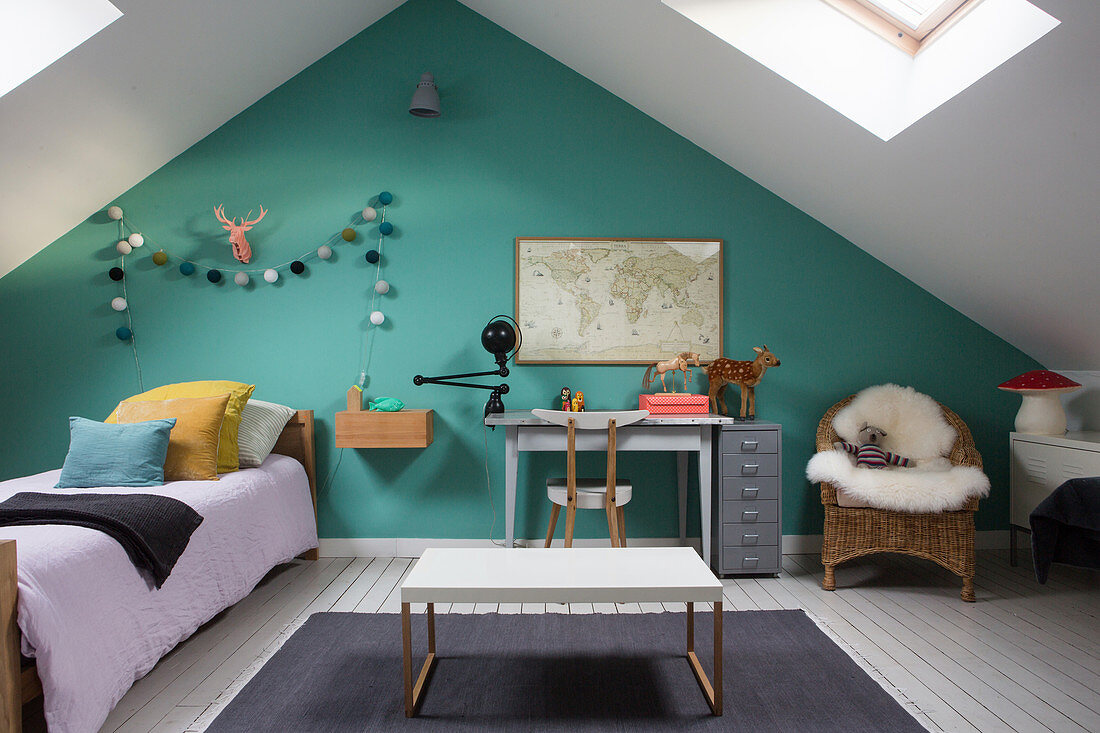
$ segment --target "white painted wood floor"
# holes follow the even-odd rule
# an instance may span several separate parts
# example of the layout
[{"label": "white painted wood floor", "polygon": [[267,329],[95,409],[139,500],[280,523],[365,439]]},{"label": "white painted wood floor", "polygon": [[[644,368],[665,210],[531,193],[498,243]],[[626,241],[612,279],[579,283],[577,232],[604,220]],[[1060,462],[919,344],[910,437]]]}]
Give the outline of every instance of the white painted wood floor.
[{"label": "white painted wood floor", "polygon": [[[975,605],[959,601],[959,580],[931,563],[900,556],[874,556],[839,567],[836,592],[822,592],[819,556],[785,556],[781,577],[725,579],[728,610],[805,609],[931,731],[1100,731],[1100,574],[1056,565],[1047,586],[1039,586],[1025,557],[1018,568],[1010,568],[1004,550],[979,553]],[[101,731],[125,733],[202,731],[232,696],[308,615],[316,611],[399,612],[399,585],[413,560],[363,557],[298,561],[276,569],[245,599],[217,617],[167,656],[123,698]],[[629,613],[685,610],[680,604],[455,604],[437,611],[456,613]]]}]

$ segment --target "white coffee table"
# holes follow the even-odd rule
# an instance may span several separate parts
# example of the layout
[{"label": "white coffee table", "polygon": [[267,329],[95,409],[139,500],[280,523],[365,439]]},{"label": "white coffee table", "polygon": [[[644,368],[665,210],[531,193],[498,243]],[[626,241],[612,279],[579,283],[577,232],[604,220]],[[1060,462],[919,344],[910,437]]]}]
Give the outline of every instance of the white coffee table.
[{"label": "white coffee table", "polygon": [[[684,547],[659,548],[435,549],[427,549],[401,586],[401,599],[405,710],[407,718],[417,713],[436,660],[434,603],[510,603],[685,602],[687,610],[686,656],[714,716],[722,713],[722,586],[693,548]],[[713,686],[701,666],[694,649],[694,605],[697,601],[714,603]],[[414,685],[412,675],[410,603],[427,603],[428,654]]]}]

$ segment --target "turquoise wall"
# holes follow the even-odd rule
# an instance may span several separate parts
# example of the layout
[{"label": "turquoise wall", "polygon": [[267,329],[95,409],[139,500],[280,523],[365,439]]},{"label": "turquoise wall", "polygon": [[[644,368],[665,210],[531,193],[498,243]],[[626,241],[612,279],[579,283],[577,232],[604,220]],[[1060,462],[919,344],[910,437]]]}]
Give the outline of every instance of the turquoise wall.
[{"label": "turquoise wall", "polygon": [[[662,236],[725,239],[725,352],[741,359],[765,341],[783,362],[759,387],[759,417],[785,425],[784,533],[821,532],[820,498],[803,477],[818,419],[835,400],[871,383],[907,383],[954,407],[972,427],[995,488],[978,517],[981,529],[1001,529],[1007,521],[1007,440],[1018,401],[993,388],[1036,363],[803,213],[616,97],[452,0],[412,0],[265,97],[115,200],[147,237],[172,252],[230,270],[236,264],[211,208],[219,202],[238,215],[262,203],[270,212],[249,236],[257,268],[283,263],[340,232],[380,189],[395,192],[388,216],[398,229],[387,245],[384,276],[394,287],[380,302],[387,323],[370,333],[369,396],[395,396],[435,411],[435,443],[426,450],[346,450],[336,476],[319,498],[322,537],[486,537],[492,521],[485,481],[486,443],[497,516],[495,536],[503,535],[503,431],[482,431],[483,392],[411,384],[411,376],[486,369],[492,366],[477,337],[490,315],[513,312],[514,236]],[[255,382],[256,397],[316,410],[319,475],[329,476],[339,456],[333,445],[333,417],[358,374],[374,269],[362,259],[378,230],[363,223],[359,239],[328,262],[310,261],[307,275],[244,288],[153,266],[151,244],[127,259],[129,296],[146,388],[175,381],[218,378]],[[107,305],[120,289],[106,274],[116,262],[117,226],[100,211],[1,280],[5,426],[0,472],[6,478],[60,466],[67,447],[66,418],[73,414],[101,418],[138,387],[132,350],[113,336],[123,319]],[[564,384],[584,391],[591,409],[635,406],[643,369],[635,366],[518,366],[510,379],[509,408],[548,405]],[[638,487],[627,517],[630,536],[676,536],[675,461],[668,455],[623,454],[621,462]],[[517,537],[542,536],[549,513],[542,483],[547,471],[562,471],[561,456],[521,457]],[[414,83],[428,69],[440,80],[444,116],[434,120],[412,118],[406,111]],[[604,536],[606,521],[595,513],[581,513],[578,536]]]}]

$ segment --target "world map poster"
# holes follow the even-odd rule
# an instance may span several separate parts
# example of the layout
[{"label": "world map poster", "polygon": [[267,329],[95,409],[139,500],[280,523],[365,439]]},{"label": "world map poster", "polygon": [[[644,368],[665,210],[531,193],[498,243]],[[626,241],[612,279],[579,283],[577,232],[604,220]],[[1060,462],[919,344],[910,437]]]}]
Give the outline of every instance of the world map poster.
[{"label": "world map poster", "polygon": [[516,238],[516,319],[522,330],[522,347],[517,356],[517,363],[654,363],[685,351],[698,353],[703,362],[722,356],[722,240]]}]

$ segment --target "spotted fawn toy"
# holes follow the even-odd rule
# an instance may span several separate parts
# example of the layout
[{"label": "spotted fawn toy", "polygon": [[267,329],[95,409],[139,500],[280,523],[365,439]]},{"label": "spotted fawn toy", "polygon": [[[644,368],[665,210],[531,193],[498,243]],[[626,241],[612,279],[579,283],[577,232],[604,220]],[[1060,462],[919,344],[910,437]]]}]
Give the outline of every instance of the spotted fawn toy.
[{"label": "spotted fawn toy", "polygon": [[755,396],[754,389],[760,382],[769,367],[780,366],[780,360],[765,346],[753,348],[757,355],[753,361],[737,361],[725,358],[716,359],[703,369],[709,381],[708,393],[712,411],[717,413],[720,404],[722,414],[728,414],[723,395],[725,388],[730,384],[737,384],[740,389],[741,400],[740,419],[745,419],[748,405],[748,419],[755,419]]}]

